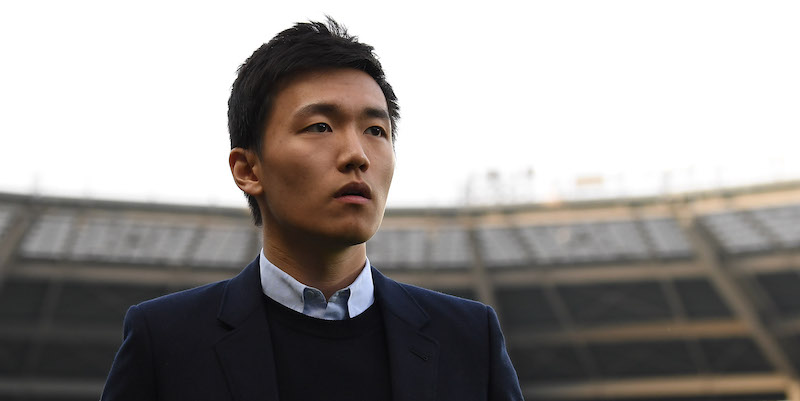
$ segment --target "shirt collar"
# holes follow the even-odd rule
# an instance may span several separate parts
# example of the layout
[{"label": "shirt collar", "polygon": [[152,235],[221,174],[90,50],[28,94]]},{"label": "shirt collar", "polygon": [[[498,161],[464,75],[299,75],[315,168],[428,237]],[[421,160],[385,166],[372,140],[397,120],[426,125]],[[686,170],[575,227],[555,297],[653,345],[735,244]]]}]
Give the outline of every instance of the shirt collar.
[{"label": "shirt collar", "polygon": [[[312,288],[301,283],[269,261],[265,256],[262,248],[260,255],[260,272],[261,284],[264,294],[279,303],[295,311],[302,313],[304,309],[303,292],[306,287]],[[350,317],[354,317],[362,313],[374,303],[374,286],[371,271],[371,265],[368,258],[360,273],[350,285],[341,290],[350,289],[350,296],[347,304]]]}]

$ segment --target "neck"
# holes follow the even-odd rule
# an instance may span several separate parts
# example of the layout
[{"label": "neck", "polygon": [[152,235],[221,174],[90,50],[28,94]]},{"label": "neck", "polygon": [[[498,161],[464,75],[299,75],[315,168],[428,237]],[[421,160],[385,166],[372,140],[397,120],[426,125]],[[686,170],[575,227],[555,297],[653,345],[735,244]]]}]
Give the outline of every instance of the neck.
[{"label": "neck", "polygon": [[352,284],[360,273],[366,261],[366,247],[364,243],[345,246],[325,246],[323,241],[314,240],[296,241],[287,241],[275,236],[270,236],[265,229],[264,234],[264,253],[269,261],[301,283],[319,289],[328,300],[335,292]]}]

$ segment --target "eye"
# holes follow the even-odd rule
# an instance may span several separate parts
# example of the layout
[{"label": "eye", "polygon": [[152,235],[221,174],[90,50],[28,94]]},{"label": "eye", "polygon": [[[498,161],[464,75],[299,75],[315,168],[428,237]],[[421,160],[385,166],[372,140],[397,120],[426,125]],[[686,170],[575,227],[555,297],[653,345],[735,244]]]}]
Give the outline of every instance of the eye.
[{"label": "eye", "polygon": [[364,132],[367,134],[380,137],[380,136],[384,136],[386,135],[386,131],[382,128],[378,126],[374,126],[367,128],[368,129]]},{"label": "eye", "polygon": [[331,128],[328,124],[324,123],[315,123],[303,129],[303,132],[312,132],[317,133],[328,132],[332,132]]}]

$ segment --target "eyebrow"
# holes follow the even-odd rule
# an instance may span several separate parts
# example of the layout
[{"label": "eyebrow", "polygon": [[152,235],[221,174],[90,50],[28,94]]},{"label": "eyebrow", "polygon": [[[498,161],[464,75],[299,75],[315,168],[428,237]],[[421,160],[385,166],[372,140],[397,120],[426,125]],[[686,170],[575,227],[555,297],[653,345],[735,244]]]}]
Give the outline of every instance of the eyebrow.
[{"label": "eyebrow", "polygon": [[381,119],[390,120],[390,117],[387,111],[383,109],[368,107],[362,111],[362,115],[368,117]]},{"label": "eyebrow", "polygon": [[[340,116],[344,114],[343,110],[338,105],[329,103],[314,103],[301,107],[296,114],[298,116],[307,116],[317,114]],[[367,107],[361,111],[361,117],[376,118],[390,121],[390,117],[387,111],[381,108]]]}]

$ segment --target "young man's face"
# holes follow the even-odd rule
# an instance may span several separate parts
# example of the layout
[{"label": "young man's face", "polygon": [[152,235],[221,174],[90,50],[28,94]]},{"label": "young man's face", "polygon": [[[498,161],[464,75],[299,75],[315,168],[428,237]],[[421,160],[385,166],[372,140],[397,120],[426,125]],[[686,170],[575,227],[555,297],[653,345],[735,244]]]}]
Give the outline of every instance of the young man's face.
[{"label": "young man's face", "polygon": [[276,95],[264,133],[261,162],[262,212],[267,235],[279,234],[287,238],[313,238],[338,244],[352,245],[366,241],[376,232],[382,219],[395,164],[390,122],[386,100],[378,84],[366,73],[353,69],[329,69],[303,73],[293,77]]}]

